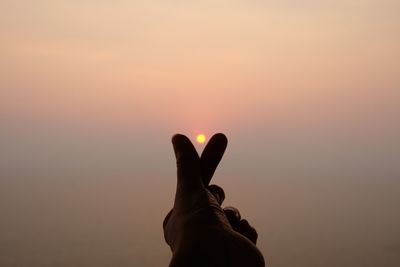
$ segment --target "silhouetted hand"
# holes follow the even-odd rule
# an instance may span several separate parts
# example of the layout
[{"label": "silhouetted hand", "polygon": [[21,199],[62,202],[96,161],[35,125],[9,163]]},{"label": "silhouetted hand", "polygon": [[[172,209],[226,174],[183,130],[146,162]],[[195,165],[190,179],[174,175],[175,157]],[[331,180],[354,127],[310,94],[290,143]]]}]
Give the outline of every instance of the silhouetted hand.
[{"label": "silhouetted hand", "polygon": [[235,266],[248,267],[259,267],[264,266],[264,258],[256,246],[257,234],[247,221],[240,218],[239,210],[232,208],[221,209],[221,205],[225,197],[225,193],[221,187],[214,185],[208,185],[223,155],[227,145],[227,138],[222,134],[217,134],[211,137],[200,158],[190,140],[186,136],[177,134],[172,139],[174,149],[177,162],[177,185],[174,206],[165,219],[163,224],[165,240],[171,248],[173,253],[170,267],[231,267]]}]

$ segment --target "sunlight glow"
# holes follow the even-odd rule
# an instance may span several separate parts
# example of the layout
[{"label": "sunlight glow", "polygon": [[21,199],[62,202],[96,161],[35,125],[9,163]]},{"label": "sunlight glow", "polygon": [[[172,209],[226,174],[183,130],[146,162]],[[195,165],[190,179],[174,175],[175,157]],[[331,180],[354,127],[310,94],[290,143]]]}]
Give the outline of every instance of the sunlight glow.
[{"label": "sunlight glow", "polygon": [[206,138],[207,137],[203,134],[198,134],[196,137],[197,142],[201,144],[203,144],[205,142]]}]

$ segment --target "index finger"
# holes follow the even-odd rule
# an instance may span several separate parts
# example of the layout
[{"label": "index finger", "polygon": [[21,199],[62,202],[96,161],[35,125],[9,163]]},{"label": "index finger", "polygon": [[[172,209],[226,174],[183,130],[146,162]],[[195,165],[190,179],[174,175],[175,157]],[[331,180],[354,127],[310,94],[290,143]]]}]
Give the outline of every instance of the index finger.
[{"label": "index finger", "polygon": [[172,139],[173,146],[176,158],[177,168],[177,194],[186,193],[190,193],[190,191],[196,190],[203,187],[203,183],[201,177],[200,166],[200,162],[199,157],[196,150],[190,140],[184,135],[180,134],[175,134]]}]

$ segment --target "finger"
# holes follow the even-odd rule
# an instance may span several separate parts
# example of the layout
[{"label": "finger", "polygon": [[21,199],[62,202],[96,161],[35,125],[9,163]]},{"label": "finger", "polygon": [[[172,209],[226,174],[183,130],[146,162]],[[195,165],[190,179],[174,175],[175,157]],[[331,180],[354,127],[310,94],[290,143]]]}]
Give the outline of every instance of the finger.
[{"label": "finger", "polygon": [[222,204],[225,198],[225,194],[223,189],[220,187],[216,185],[211,185],[206,188],[213,194],[213,195],[219,204],[219,205],[223,205]]},{"label": "finger", "polygon": [[239,210],[233,207],[226,207],[222,210],[224,210],[225,215],[227,218],[230,224],[235,231],[236,231],[239,225],[241,218],[241,216]]},{"label": "finger", "polygon": [[170,220],[173,210],[174,209],[171,209],[166,216],[163,222],[163,228],[164,238],[167,244],[170,244],[171,239],[169,235],[169,231],[167,230],[168,224]]},{"label": "finger", "polygon": [[205,186],[209,184],[212,177],[219,163],[222,158],[224,153],[227,146],[227,139],[225,135],[221,133],[217,133],[209,141],[203,151],[201,155],[201,159],[202,177]]},{"label": "finger", "polygon": [[256,244],[258,236],[258,235],[255,229],[251,226],[250,225],[247,220],[244,219],[240,221],[236,229],[235,230],[241,234],[246,237],[255,244]]},{"label": "finger", "polygon": [[186,136],[179,134],[173,135],[172,141],[176,159],[177,164],[177,193],[181,193],[178,191],[191,193],[190,191],[199,189],[204,187],[201,177],[200,166],[200,160],[196,150],[190,140]]},{"label": "finger", "polygon": [[168,223],[173,211],[173,209],[171,209],[166,216],[163,222],[163,226],[164,232],[166,228]]}]

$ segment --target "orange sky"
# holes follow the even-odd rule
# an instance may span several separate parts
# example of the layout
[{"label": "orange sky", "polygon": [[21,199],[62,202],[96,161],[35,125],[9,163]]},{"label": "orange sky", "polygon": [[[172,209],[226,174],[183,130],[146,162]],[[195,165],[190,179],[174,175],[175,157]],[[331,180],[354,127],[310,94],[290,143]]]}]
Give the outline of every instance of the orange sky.
[{"label": "orange sky", "polygon": [[[175,164],[170,138],[176,132],[186,133],[194,140],[197,133],[225,132],[230,144],[213,180],[226,190],[226,204],[237,206],[259,233],[259,245],[270,266],[400,266],[399,213],[400,141],[400,0],[278,0],[274,1],[246,0],[159,1],[105,0],[0,0],[0,239],[0,266],[166,266],[170,258],[169,248],[164,244],[161,223],[164,215],[172,205],[175,186]],[[204,145],[196,144],[200,152]]]},{"label": "orange sky", "polygon": [[391,141],[399,132],[399,124],[394,122],[399,113],[400,81],[400,25],[398,1],[368,1],[297,1],[295,5],[289,1],[270,2],[222,1],[181,2],[177,1],[96,1],[1,1],[0,10],[0,119],[10,138],[4,140],[12,152],[21,135],[27,143],[38,143],[31,136],[37,135],[48,141],[73,138],[79,143],[83,136],[98,136],[100,144],[115,138],[129,142],[149,142],[157,136],[166,143],[172,134],[179,131],[193,136],[199,132],[212,133],[220,130],[240,139],[262,140],[278,136],[276,141],[295,140],[301,136],[310,142],[316,138],[326,142],[335,141],[340,134],[352,139],[362,135],[370,142],[377,135],[383,136],[381,147],[390,147]]}]

